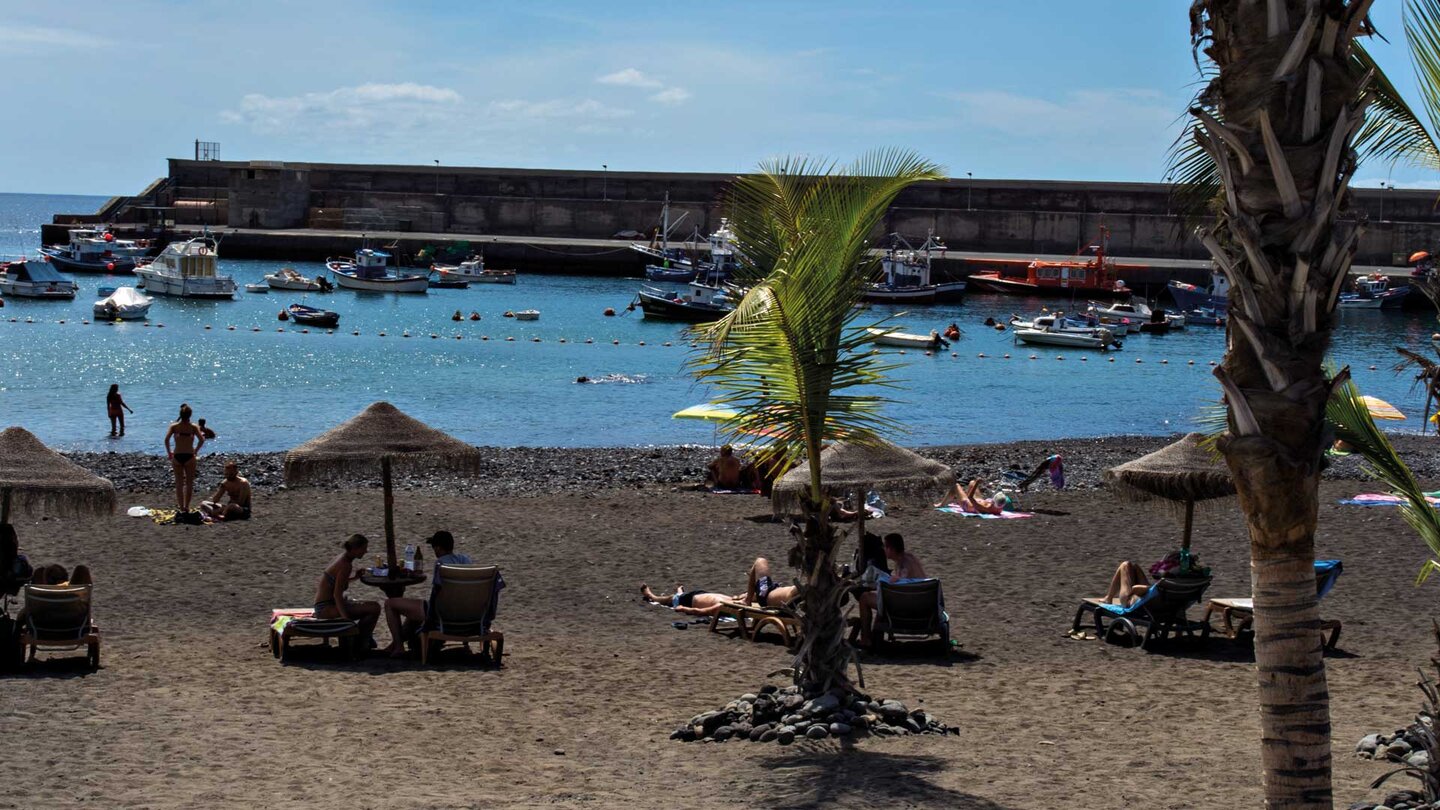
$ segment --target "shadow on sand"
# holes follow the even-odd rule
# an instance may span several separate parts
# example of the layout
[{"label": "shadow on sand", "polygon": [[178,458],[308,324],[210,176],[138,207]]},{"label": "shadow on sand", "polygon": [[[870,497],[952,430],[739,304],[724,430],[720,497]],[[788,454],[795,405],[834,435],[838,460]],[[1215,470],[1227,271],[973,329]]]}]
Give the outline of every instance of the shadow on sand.
[{"label": "shadow on sand", "polygon": [[[831,743],[817,750],[798,750],[765,761],[762,766],[769,772],[758,794],[766,796],[766,805],[790,808],[879,807],[912,806],[955,808],[966,810],[1006,810],[1005,806],[936,784],[933,779],[947,767],[944,759],[927,756],[903,756],[879,752],[847,743],[843,745]],[[936,738],[938,744],[945,744],[946,738]]]}]

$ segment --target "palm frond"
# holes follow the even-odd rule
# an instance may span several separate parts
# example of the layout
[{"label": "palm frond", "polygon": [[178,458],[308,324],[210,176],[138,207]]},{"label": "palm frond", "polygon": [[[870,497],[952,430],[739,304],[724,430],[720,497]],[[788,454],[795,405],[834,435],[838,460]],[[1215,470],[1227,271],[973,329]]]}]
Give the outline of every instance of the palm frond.
[{"label": "palm frond", "polygon": [[1419,369],[1415,376],[1412,390],[1423,386],[1426,394],[1422,419],[1422,434],[1426,431],[1432,415],[1436,410],[1435,405],[1440,402],[1440,365],[1417,353],[1402,347],[1395,347],[1402,358],[1393,368],[1396,373],[1403,373],[1413,368]]},{"label": "palm frond", "polygon": [[[1403,517],[1436,557],[1440,559],[1440,512],[1430,505],[1420,484],[1374,421],[1354,382],[1347,381],[1337,388],[1327,404],[1327,419],[1338,438],[1351,446],[1365,461],[1367,472],[1386,485],[1394,495],[1405,500],[1400,507]],[[1427,564],[1417,575],[1417,584],[1422,583],[1436,566]]]},{"label": "palm frond", "polygon": [[872,153],[843,169],[829,163],[790,158],[769,161],[735,183],[727,200],[749,290],[725,318],[692,331],[703,347],[688,365],[697,378],[722,390],[718,400],[739,413],[721,427],[728,435],[767,437],[762,455],[785,462],[812,461],[812,496],[820,499],[818,454],[822,442],[844,439],[863,441],[901,427],[882,413],[888,400],[877,392],[895,384],[888,376],[897,366],[871,351],[871,337],[857,321],[864,312],[855,307],[877,261],[869,255],[869,239],[897,195],[912,182],[942,177],[938,167],[909,152],[889,150]]}]

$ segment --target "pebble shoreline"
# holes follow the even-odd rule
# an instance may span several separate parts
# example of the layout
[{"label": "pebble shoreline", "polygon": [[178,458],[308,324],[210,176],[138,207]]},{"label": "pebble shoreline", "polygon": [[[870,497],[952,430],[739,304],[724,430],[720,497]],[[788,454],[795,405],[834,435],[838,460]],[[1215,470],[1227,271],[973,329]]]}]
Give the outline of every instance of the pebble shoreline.
[{"label": "pebble shoreline", "polygon": [[[522,496],[654,486],[681,486],[699,484],[716,448],[706,446],[603,448],[483,447],[479,476],[461,479],[447,474],[398,474],[395,483],[400,489],[432,489],[437,494],[462,494],[472,496]],[[1101,489],[1103,470],[1160,448],[1178,437],[1116,436],[1099,438],[1050,440],[915,448],[920,454],[951,466],[960,480],[976,478],[992,482],[1006,469],[1030,470],[1054,452],[1063,455],[1068,489]],[[158,491],[174,486],[167,459],[154,454],[106,452],[65,454],[73,462],[112,481],[119,491]],[[202,489],[221,477],[224,460],[234,460],[258,492],[282,489],[284,452],[226,454],[223,448],[200,456],[198,481]],[[1440,480],[1440,457],[1434,437],[1406,434],[1389,437],[1420,480]],[[1331,459],[1325,478],[1355,480],[1364,479],[1358,456]],[[347,480],[346,488],[379,486],[378,464],[373,478]],[[1043,479],[1036,487],[1049,488]]]}]

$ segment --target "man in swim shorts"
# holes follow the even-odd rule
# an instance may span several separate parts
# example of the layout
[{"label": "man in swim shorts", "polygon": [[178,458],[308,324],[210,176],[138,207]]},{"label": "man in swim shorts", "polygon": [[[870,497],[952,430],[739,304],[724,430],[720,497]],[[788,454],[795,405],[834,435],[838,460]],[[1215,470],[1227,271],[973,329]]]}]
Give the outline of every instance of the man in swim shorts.
[{"label": "man in swim shorts", "polygon": [[688,615],[712,616],[718,613],[724,606],[740,603],[739,597],[698,589],[685,591],[682,585],[677,585],[674,593],[666,595],[656,594],[646,585],[642,583],[642,597],[644,601],[668,606],[677,612]]},{"label": "man in swim shorts", "polygon": [[[201,511],[213,519],[223,521],[249,520],[251,516],[251,485],[247,478],[239,476],[237,463],[230,461],[224,465],[224,478],[210,498],[201,504]],[[221,502],[222,496],[228,498],[228,503]]]}]

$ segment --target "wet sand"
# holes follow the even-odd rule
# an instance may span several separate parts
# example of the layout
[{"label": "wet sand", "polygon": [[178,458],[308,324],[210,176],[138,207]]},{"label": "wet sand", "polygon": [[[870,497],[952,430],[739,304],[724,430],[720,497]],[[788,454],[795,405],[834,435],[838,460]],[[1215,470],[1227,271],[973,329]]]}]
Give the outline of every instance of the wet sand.
[{"label": "wet sand", "polygon": [[[316,653],[280,666],[265,647],[268,610],[309,605],[318,575],[350,531],[366,532],[383,549],[379,493],[303,489],[262,493],[252,522],[203,527],[164,526],[119,515],[95,526],[44,521],[19,524],[22,547],[35,563],[90,564],[97,578],[96,615],[104,630],[103,668],[90,675],[77,660],[57,657],[0,681],[0,753],[10,774],[0,807],[486,807],[499,806],[832,807],[944,806],[966,808],[1255,806],[1259,802],[1259,737],[1252,652],[1225,639],[1146,652],[1064,637],[1080,597],[1101,592],[1118,559],[1151,562],[1176,545],[1180,522],[1166,510],[1118,501],[1104,490],[1034,494],[1024,504],[1045,513],[1029,520],[983,521],[918,509],[898,509],[875,528],[903,532],[930,572],[943,580],[960,654],[937,660],[923,651],[866,658],[866,691],[921,707],[961,730],[958,736],[799,742],[787,748],[749,743],[683,744],[666,739],[679,723],[758,687],[790,661],[782,647],[670,626],[676,615],[638,602],[639,583],[742,591],[746,566],[757,553],[784,560],[788,538],[759,497],[710,495],[653,483],[579,493],[444,496],[429,486],[397,494],[396,520],[402,543],[447,527],[476,561],[499,564],[508,582],[496,626],[508,635],[503,669],[371,659],[347,664]],[[1347,570],[1321,612],[1345,622],[1339,652],[1327,659],[1333,710],[1337,807],[1373,795],[1366,786],[1389,766],[1352,757],[1360,736],[1403,726],[1418,704],[1414,668],[1429,661],[1431,592],[1411,584],[1426,552],[1395,510],[1336,506],[1335,499],[1375,488],[1356,481],[1324,483],[1318,555],[1343,559]],[[1194,547],[1215,570],[1212,596],[1248,595],[1248,552],[1242,523],[1232,503],[1197,515]],[[123,492],[120,503],[164,506],[171,495],[155,488]],[[357,583],[356,598],[378,596]]]}]

